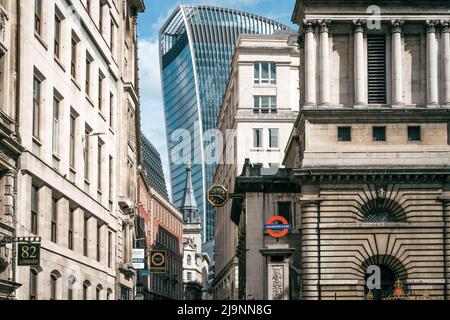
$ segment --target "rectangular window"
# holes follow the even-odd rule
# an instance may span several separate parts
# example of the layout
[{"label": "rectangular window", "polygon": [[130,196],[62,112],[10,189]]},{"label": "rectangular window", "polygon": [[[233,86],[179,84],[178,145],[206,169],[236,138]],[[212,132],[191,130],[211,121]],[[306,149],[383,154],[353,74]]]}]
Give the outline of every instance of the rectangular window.
[{"label": "rectangular window", "polygon": [[110,232],[108,232],[108,267],[111,268],[112,266],[112,233]]},{"label": "rectangular window", "polygon": [[129,106],[128,111],[128,118],[127,116],[128,124],[128,142],[130,146],[134,149],[135,147],[135,132],[134,113],[131,107],[132,106]]},{"label": "rectangular window", "polygon": [[408,141],[421,141],[421,127],[419,126],[408,126]]},{"label": "rectangular window", "polygon": [[279,202],[278,205],[278,215],[284,218],[289,222],[287,223],[291,223],[291,211],[292,203],[290,202]]},{"label": "rectangular window", "polygon": [[275,128],[276,129],[269,129],[269,147],[272,148],[278,148],[279,146],[279,129]]},{"label": "rectangular window", "polygon": [[77,78],[77,65],[78,61],[77,56],[78,42],[79,42],[72,34],[71,47],[71,75],[74,80],[78,79]]},{"label": "rectangular window", "polygon": [[112,53],[113,59],[114,57],[114,50],[115,34],[115,25],[113,21],[112,20],[110,27],[110,49]]},{"label": "rectangular window", "polygon": [[33,136],[37,139],[39,139],[40,135],[40,113],[41,93],[41,85],[42,83],[40,79],[36,76],[34,76],[33,89]]},{"label": "rectangular window", "polygon": [[110,99],[109,116],[109,124],[110,128],[113,128],[114,114],[114,96],[111,92],[110,95]]},{"label": "rectangular window", "polygon": [[56,198],[52,198],[52,206],[51,211],[52,209],[51,230],[51,240],[53,243],[57,243],[57,204],[58,200]]},{"label": "rectangular window", "polygon": [[39,199],[38,194],[39,189],[37,186],[33,185],[32,184],[31,191],[31,233],[38,235],[38,203]]},{"label": "rectangular window", "polygon": [[88,255],[88,218],[85,214],[84,218],[83,243],[83,255],[87,257]]},{"label": "rectangular window", "polygon": [[370,34],[367,36],[368,54],[368,100],[369,104],[386,104],[386,40],[385,35],[380,35]]},{"label": "rectangular window", "polygon": [[254,113],[259,113],[263,114],[272,113],[276,113],[277,111],[277,101],[276,96],[254,96]]},{"label": "rectangular window", "polygon": [[73,113],[70,116],[70,125],[69,132],[70,130],[69,140],[70,138],[69,145],[69,156],[70,166],[73,170],[75,167],[75,147],[76,127],[76,117]]},{"label": "rectangular window", "polygon": [[386,127],[373,127],[373,141],[386,141]]},{"label": "rectangular window", "polygon": [[113,200],[113,184],[114,186],[113,179],[113,157],[111,156],[109,156],[109,200],[111,204]]},{"label": "rectangular window", "polygon": [[102,157],[103,143],[99,138],[98,142],[97,167],[97,187],[98,191],[102,191]]},{"label": "rectangular window", "polygon": [[276,84],[276,65],[275,63],[265,62],[256,62],[258,63],[254,63],[254,83],[257,84]]},{"label": "rectangular window", "polygon": [[72,250],[74,249],[73,245],[74,237],[74,209],[70,208],[69,211],[69,221],[68,240],[68,247],[71,251]]},{"label": "rectangular window", "polygon": [[35,15],[34,22],[34,29],[36,34],[41,35],[42,29],[42,20],[41,22],[42,14],[42,0],[35,0],[34,7],[34,17]]},{"label": "rectangular window", "polygon": [[98,88],[98,107],[100,112],[102,112],[103,108],[103,85],[105,77],[99,70]]},{"label": "rectangular window", "polygon": [[100,262],[101,260],[101,252],[100,248],[101,238],[101,226],[99,223],[97,226],[97,241],[96,245],[97,261]]},{"label": "rectangular window", "polygon": [[91,67],[92,59],[90,58],[88,52],[87,55],[86,61],[85,80],[85,92],[88,97],[90,97],[90,87]]},{"label": "rectangular window", "polygon": [[253,146],[256,148],[262,148],[262,129],[253,129],[253,140],[254,138]]},{"label": "rectangular window", "polygon": [[339,127],[338,130],[338,141],[344,142],[348,142],[351,141],[351,127]]},{"label": "rectangular window", "polygon": [[60,48],[61,42],[61,23],[62,21],[58,14],[55,14],[55,19],[54,24],[55,22],[54,31],[54,54],[57,59],[60,59],[61,57],[61,46]]},{"label": "rectangular window", "polygon": [[59,136],[60,130],[59,126],[60,108],[60,101],[55,95],[53,98],[53,110],[52,141],[52,148],[53,154],[58,155],[59,155]]},{"label": "rectangular window", "polygon": [[89,174],[90,168],[89,164],[90,160],[90,151],[89,147],[90,143],[90,134],[91,130],[90,130],[86,127],[85,131],[84,140],[83,150],[84,158],[84,176],[85,180],[89,181]]}]

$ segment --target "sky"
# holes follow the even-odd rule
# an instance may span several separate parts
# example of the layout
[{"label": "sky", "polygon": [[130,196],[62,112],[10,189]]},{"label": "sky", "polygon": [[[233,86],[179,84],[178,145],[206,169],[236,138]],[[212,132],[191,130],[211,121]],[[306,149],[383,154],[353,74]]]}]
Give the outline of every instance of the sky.
[{"label": "sky", "polygon": [[182,1],[176,0],[144,0],[146,8],[145,12],[140,14],[138,22],[139,44],[140,92],[141,98],[141,128],[144,133],[161,154],[167,186],[171,195],[170,187],[168,159],[163,103],[160,74],[158,44],[158,39],[159,31],[165,21],[179,4],[199,4],[216,5],[240,10],[251,13],[258,14],[286,24],[295,28],[290,21],[296,0],[186,0]]}]

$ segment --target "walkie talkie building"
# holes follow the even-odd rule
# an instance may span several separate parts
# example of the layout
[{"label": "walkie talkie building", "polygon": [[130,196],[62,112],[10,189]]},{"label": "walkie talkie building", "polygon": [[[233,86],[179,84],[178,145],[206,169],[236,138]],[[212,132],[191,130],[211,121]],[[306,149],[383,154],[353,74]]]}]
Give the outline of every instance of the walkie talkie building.
[{"label": "walkie talkie building", "polygon": [[211,142],[210,137],[204,136],[205,132],[216,127],[216,121],[231,69],[231,63],[236,41],[241,33],[260,34],[271,34],[278,30],[289,30],[287,26],[257,15],[219,7],[198,5],[199,6],[178,6],[161,29],[160,34],[160,50],[162,82],[169,154],[173,201],[178,207],[182,200],[185,183],[185,169],[187,162],[192,162],[192,176],[195,194],[200,216],[203,222],[203,241],[214,239],[214,209],[206,202],[206,193],[213,179],[216,165],[206,160],[205,150]]}]

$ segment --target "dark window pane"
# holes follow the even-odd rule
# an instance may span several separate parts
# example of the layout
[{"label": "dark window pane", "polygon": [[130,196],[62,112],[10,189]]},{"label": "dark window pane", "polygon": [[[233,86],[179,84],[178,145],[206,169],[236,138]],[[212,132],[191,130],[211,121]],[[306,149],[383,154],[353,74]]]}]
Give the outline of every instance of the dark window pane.
[{"label": "dark window pane", "polygon": [[373,140],[376,141],[386,141],[386,127],[374,127],[373,130]]},{"label": "dark window pane", "polygon": [[282,202],[278,203],[278,215],[284,217],[288,222],[289,224],[291,221],[291,202]]},{"label": "dark window pane", "polygon": [[351,141],[351,127],[339,127],[338,130],[338,141]]},{"label": "dark window pane", "polygon": [[421,141],[421,127],[419,126],[410,126],[412,127],[408,127],[408,141]]}]

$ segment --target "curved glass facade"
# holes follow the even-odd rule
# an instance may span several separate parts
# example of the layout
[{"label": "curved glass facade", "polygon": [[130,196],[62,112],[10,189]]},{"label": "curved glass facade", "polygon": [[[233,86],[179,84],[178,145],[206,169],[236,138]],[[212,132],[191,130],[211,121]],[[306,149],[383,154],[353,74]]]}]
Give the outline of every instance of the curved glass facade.
[{"label": "curved glass facade", "polygon": [[210,142],[203,142],[203,133],[216,127],[216,122],[231,70],[231,64],[236,41],[241,33],[250,33],[271,34],[277,30],[289,30],[287,26],[263,17],[226,8],[198,5],[200,6],[178,6],[160,31],[160,49],[162,82],[169,154],[172,191],[174,204],[179,206],[183,197],[185,182],[185,167],[188,162],[192,163],[192,175],[195,195],[203,223],[204,241],[212,240],[215,236],[214,209],[205,201],[206,193],[212,182],[216,167],[214,164],[205,164],[204,148]]}]

